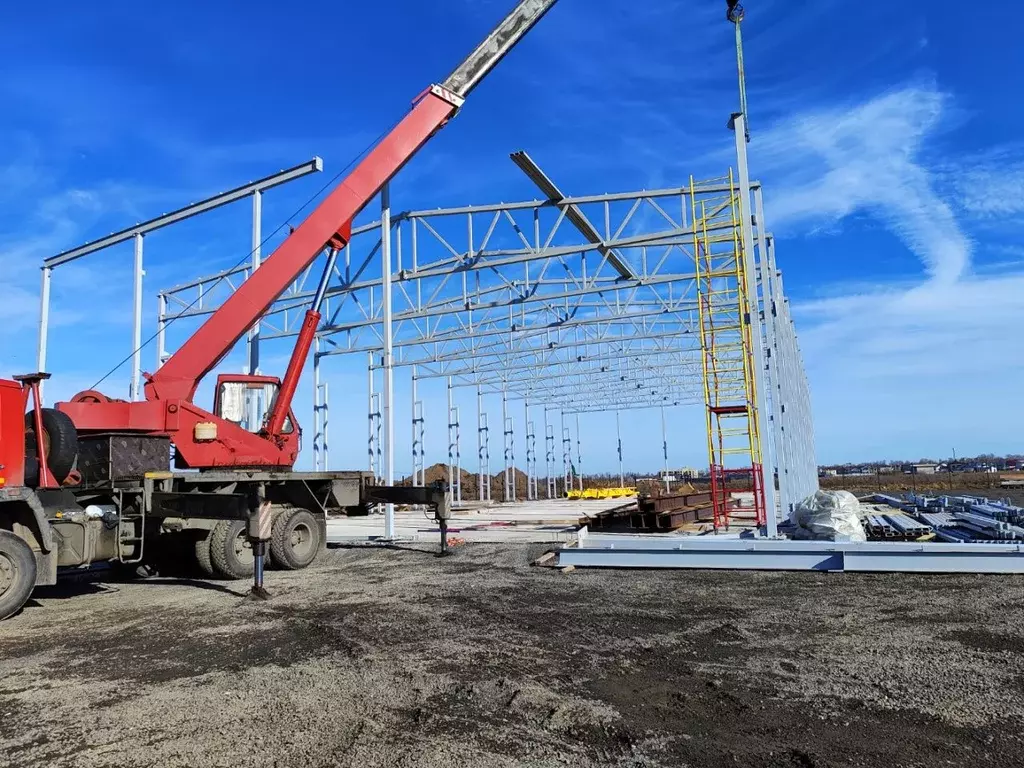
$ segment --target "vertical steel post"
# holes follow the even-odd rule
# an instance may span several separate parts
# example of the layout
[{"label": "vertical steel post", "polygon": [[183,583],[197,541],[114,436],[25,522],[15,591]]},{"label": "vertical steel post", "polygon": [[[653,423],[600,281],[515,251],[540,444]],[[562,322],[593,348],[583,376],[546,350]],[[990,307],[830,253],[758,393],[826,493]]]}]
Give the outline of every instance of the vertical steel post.
[{"label": "vertical steel post", "polygon": [[455,471],[457,479],[456,494],[456,500],[460,505],[463,500],[463,478],[461,462],[461,426],[460,407],[456,405],[454,409],[455,415]]},{"label": "vertical steel post", "polygon": [[322,458],[324,471],[330,469],[329,454],[329,381],[322,382],[322,415],[321,419],[322,441]]},{"label": "vertical steel post", "polygon": [[452,379],[449,375],[447,379],[447,402],[448,424],[448,481],[453,500],[455,498],[458,481],[454,473],[455,457],[455,430],[453,402],[453,392]]},{"label": "vertical steel post", "polygon": [[615,414],[617,443],[617,449],[619,472],[619,486],[620,488],[624,487],[623,458],[621,433],[620,422],[620,413],[617,409]]},{"label": "vertical steel post", "polygon": [[667,429],[665,411],[665,406],[660,407],[661,416],[663,459],[663,478],[665,485],[666,492],[671,492],[671,487],[669,477],[669,467],[667,441]]},{"label": "vertical steel post", "polygon": [[547,499],[554,499],[557,495],[557,482],[555,476],[555,445],[554,428],[549,422],[549,412],[546,405],[544,408],[544,424],[546,471]]},{"label": "vertical steel post", "polygon": [[[391,247],[391,226],[389,184],[385,184],[381,190],[381,222],[382,300],[383,346],[383,412],[385,451],[384,458],[384,475],[385,485],[394,486],[394,419],[393,396],[393,347]],[[390,539],[395,537],[394,505],[390,503],[385,505],[385,524],[384,537]]]},{"label": "vertical steel post", "polygon": [[314,460],[314,468],[318,471],[322,469],[321,458],[321,438],[320,377],[320,337],[314,337],[313,360],[313,411],[314,431],[312,445]]},{"label": "vertical steel post", "polygon": [[375,478],[380,477],[376,471],[375,452],[375,399],[374,384],[373,361],[373,354],[371,351],[368,355],[368,364],[367,368],[368,376],[368,456],[369,460],[368,469],[375,472]]},{"label": "vertical steel post", "polygon": [[417,405],[418,401],[416,367],[412,365],[411,370],[411,447],[412,469],[412,486],[417,487],[421,485],[419,474],[419,448],[417,440],[418,433]]},{"label": "vertical steel post", "polygon": [[[259,189],[253,192],[252,201],[251,262],[251,276],[261,266],[262,228],[262,193]],[[259,374],[260,358],[260,323],[258,319],[251,328],[247,337],[247,372],[250,376]]]},{"label": "vertical steel post", "polygon": [[513,447],[512,442],[513,438],[512,419],[508,414],[507,391],[503,389],[502,396],[503,437],[504,465],[504,502],[516,501]]},{"label": "vertical steel post", "polygon": [[568,427],[565,426],[565,413],[564,410],[560,412],[564,469],[563,484],[564,492],[568,493],[574,486],[574,480],[571,447],[571,435]]},{"label": "vertical steel post", "polygon": [[530,418],[529,399],[524,399],[524,417],[526,445],[527,496],[527,500],[537,500],[537,472],[535,425]]},{"label": "vertical steel post", "polygon": [[[764,371],[765,366],[757,288],[751,213],[751,194],[747,152],[746,116],[740,113],[733,116],[733,126],[737,158],[740,218],[746,286],[748,301],[748,321],[756,326],[756,332],[752,333],[753,376],[757,410],[758,430],[761,442],[762,463],[764,463],[764,449],[766,436],[770,434],[766,418],[767,410],[767,396]],[[766,534],[770,537],[777,537],[777,521],[775,511],[775,493],[774,482],[763,482],[766,516]]]},{"label": "vertical steel post", "polygon": [[478,459],[479,463],[478,480],[478,497],[480,501],[490,500],[488,427],[483,407],[483,401],[482,388],[477,386],[477,413]]},{"label": "vertical steel post", "polygon": [[[52,275],[52,268],[43,266],[41,278],[40,313],[38,327],[37,352],[37,372],[46,372],[46,366],[50,301],[50,291]],[[43,396],[44,382],[40,381],[38,385],[40,404],[44,403]]]},{"label": "vertical steel post", "polygon": [[163,364],[166,356],[166,330],[167,298],[164,293],[159,293],[158,298],[157,346],[157,356],[156,367],[157,371]]},{"label": "vertical steel post", "polygon": [[[785,457],[783,443],[780,389],[778,385],[778,350],[775,323],[775,270],[769,247],[764,212],[762,189],[758,187],[754,192],[754,205],[757,236],[757,251],[758,269],[763,297],[761,319],[765,337],[765,377],[770,406],[769,422],[771,434],[767,444],[770,449],[766,463],[770,471],[765,479],[766,484],[774,486],[777,477],[778,482],[779,508],[783,514],[788,514],[789,496],[785,482]],[[770,536],[773,528],[777,531],[777,517],[773,510],[766,510],[766,525]]]},{"label": "vertical steel post", "polygon": [[137,401],[142,399],[140,386],[141,378],[143,280],[143,236],[140,232],[134,236],[133,300],[133,337],[132,368],[130,390],[130,400]]},{"label": "vertical steel post", "polygon": [[582,492],[584,488],[584,479],[582,465],[581,436],[580,431],[580,416],[577,412],[575,415],[576,436],[577,458],[576,466],[579,483],[579,490]]}]

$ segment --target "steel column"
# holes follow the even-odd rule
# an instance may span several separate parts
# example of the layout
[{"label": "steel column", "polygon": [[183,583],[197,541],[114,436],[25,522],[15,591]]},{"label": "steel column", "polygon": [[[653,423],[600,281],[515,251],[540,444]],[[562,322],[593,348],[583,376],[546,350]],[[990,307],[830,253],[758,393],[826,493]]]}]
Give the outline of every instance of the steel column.
[{"label": "steel column", "polygon": [[[757,324],[757,332],[752,334],[753,377],[757,401],[758,430],[761,442],[762,463],[764,462],[766,441],[769,432],[767,418],[767,394],[764,371],[765,365],[759,312],[751,212],[751,188],[747,158],[746,116],[740,113],[733,116],[733,126],[737,158],[740,222],[743,247],[743,254],[748,302],[749,322]],[[764,487],[767,528],[766,532],[769,537],[777,537],[777,525],[774,482],[764,482]]]},{"label": "steel column", "polygon": [[[257,189],[253,191],[252,200],[251,266],[252,274],[261,266],[262,229],[262,191]],[[247,374],[252,375],[259,375],[260,345],[260,320],[256,320],[247,337]]]},{"label": "steel column", "polygon": [[554,427],[549,422],[549,410],[546,405],[544,408],[544,416],[546,467],[546,474],[547,498],[552,499],[557,497],[557,483],[555,475],[555,444]]},{"label": "steel column", "polygon": [[321,384],[323,392],[322,397],[322,414],[321,425],[322,431],[323,465],[325,470],[330,469],[329,448],[329,415],[330,411],[329,388],[329,381],[326,381]]},{"label": "steel column", "polygon": [[582,453],[580,427],[580,416],[578,412],[575,415],[576,437],[577,459],[576,465],[579,484],[579,489],[582,493],[584,489],[584,477],[582,465]]},{"label": "steel column", "polygon": [[166,332],[167,296],[161,292],[158,296],[157,344],[157,352],[156,369],[159,369],[163,364],[166,354]]},{"label": "steel column", "polygon": [[617,450],[619,474],[619,486],[620,488],[624,487],[623,456],[620,422],[620,411],[616,410],[615,414],[617,445]]},{"label": "steel column", "polygon": [[665,411],[665,407],[661,406],[660,410],[662,433],[663,463],[663,480],[665,484],[666,492],[671,492],[671,487],[669,477],[668,448],[667,445],[667,429]]},{"label": "steel column", "polygon": [[483,396],[482,391],[478,386],[477,391],[477,425],[479,470],[478,475],[478,496],[480,501],[491,500],[489,465],[489,428],[486,414],[483,408]]},{"label": "steel column", "polygon": [[[394,485],[394,419],[393,396],[393,349],[391,235],[389,183],[381,188],[381,221],[382,299],[383,371],[383,412],[385,449],[384,454],[384,480],[386,485]],[[385,506],[385,517],[384,538],[391,539],[395,537],[394,514],[394,505],[388,502]]]},{"label": "steel column", "polygon": [[314,461],[314,468],[319,471],[323,469],[321,455],[321,405],[320,398],[321,394],[320,383],[320,337],[314,337],[313,362],[313,406],[314,426],[312,446]]},{"label": "steel column", "polygon": [[534,423],[530,418],[529,400],[524,398],[524,420],[526,432],[526,461],[527,483],[527,500],[537,500],[537,473],[535,428]]},{"label": "steel column", "polygon": [[455,451],[456,427],[453,403],[453,389],[451,376],[447,378],[447,402],[448,424],[448,481],[451,494],[454,500],[459,479],[455,474]]},{"label": "steel column", "polygon": [[[38,327],[37,350],[37,372],[46,372],[50,297],[50,292],[52,273],[52,267],[43,267],[41,271],[40,313]],[[38,394],[41,405],[43,401],[43,392],[45,382],[41,381],[38,384]]]},{"label": "steel column", "polygon": [[514,444],[513,419],[508,414],[507,392],[503,391],[502,396],[503,436],[504,460],[504,502],[511,502],[516,500],[514,457]]},{"label": "steel column", "polygon": [[141,386],[142,322],[143,288],[143,236],[140,232],[134,236],[133,293],[133,337],[132,368],[130,388],[130,400],[137,401],[142,399]]}]

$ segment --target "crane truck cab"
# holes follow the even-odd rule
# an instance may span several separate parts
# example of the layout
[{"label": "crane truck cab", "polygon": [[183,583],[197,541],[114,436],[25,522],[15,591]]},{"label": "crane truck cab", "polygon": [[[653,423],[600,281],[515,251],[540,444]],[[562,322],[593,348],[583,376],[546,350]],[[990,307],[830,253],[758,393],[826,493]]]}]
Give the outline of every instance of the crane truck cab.
[{"label": "crane truck cab", "polygon": [[[47,374],[33,374],[9,380],[0,379],[0,620],[19,611],[37,585],[56,584],[60,538],[70,532],[53,527],[51,520],[70,525],[78,513],[85,514],[72,496],[58,486],[72,476],[77,453],[77,435],[69,419],[59,412],[41,407],[38,392],[38,383],[46,378]],[[26,413],[26,407],[31,397],[33,408]]]}]

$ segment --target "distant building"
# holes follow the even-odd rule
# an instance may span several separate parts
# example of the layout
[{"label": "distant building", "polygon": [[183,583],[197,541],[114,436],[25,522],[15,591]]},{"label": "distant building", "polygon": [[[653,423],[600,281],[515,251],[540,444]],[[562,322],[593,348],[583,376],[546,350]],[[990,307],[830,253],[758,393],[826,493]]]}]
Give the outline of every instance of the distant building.
[{"label": "distant building", "polygon": [[916,464],[912,465],[912,474],[925,474],[929,475],[936,474],[940,468],[940,464],[928,463],[924,463],[920,464]]}]

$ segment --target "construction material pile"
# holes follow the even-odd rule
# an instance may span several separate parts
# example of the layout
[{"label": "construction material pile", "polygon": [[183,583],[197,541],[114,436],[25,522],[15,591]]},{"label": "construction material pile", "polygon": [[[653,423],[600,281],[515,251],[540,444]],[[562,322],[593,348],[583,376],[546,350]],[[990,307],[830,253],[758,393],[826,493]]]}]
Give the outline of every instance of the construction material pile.
[{"label": "construction material pile", "polygon": [[866,515],[862,522],[870,540],[934,540],[971,543],[1024,541],[1024,507],[1013,506],[1008,500],[996,501],[981,497],[965,496],[941,496],[931,497],[914,494],[898,497],[875,493],[870,500],[900,511],[891,513]]},{"label": "construction material pile", "polygon": [[[649,532],[686,530],[690,532],[698,532],[693,527],[711,521],[713,515],[710,491],[698,491],[689,485],[673,493],[667,493],[656,496],[640,496],[636,501],[603,512],[590,518],[587,523],[592,530],[630,530],[634,532]],[[736,503],[730,500],[730,507]]]}]

